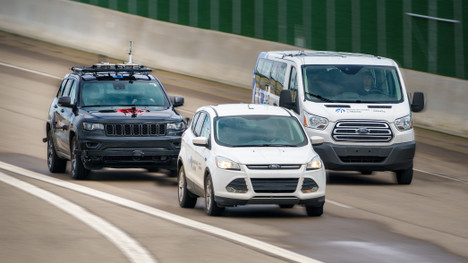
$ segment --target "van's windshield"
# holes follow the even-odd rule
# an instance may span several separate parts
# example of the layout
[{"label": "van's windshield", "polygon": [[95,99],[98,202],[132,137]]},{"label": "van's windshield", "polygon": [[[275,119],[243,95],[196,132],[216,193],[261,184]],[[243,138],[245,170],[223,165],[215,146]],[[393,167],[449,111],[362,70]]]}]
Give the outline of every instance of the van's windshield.
[{"label": "van's windshield", "polygon": [[302,68],[304,90],[306,99],[315,102],[336,102],[359,103],[397,103],[403,101],[403,95],[396,67],[355,65],[304,65]]},{"label": "van's windshield", "polygon": [[231,147],[295,147],[304,146],[308,143],[307,138],[299,122],[294,117],[280,116],[251,115],[247,116],[231,116],[216,118],[214,124],[214,135],[218,144]]}]

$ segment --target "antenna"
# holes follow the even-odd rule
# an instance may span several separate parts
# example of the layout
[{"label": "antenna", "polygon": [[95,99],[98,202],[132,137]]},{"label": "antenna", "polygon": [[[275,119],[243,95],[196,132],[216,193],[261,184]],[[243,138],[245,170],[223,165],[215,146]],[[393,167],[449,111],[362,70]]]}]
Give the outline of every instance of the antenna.
[{"label": "antenna", "polygon": [[130,64],[134,63],[132,61],[132,49],[133,43],[131,40],[130,42],[129,56],[129,60],[128,63]]}]

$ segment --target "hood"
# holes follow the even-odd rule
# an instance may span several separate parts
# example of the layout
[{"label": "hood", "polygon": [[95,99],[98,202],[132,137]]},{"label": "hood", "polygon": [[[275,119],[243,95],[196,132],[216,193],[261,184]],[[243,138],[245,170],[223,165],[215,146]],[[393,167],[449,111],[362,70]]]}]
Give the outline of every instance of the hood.
[{"label": "hood", "polygon": [[224,147],[218,151],[218,156],[225,157],[241,164],[247,164],[251,165],[256,164],[304,164],[312,160],[312,158],[316,155],[309,143],[308,145],[301,147],[234,147],[230,148]]},{"label": "hood", "polygon": [[315,103],[307,105],[308,112],[325,117],[330,121],[335,122],[339,120],[373,119],[374,120],[384,120],[391,123],[396,119],[404,116],[410,114],[409,107],[410,106],[403,102],[396,104],[380,104],[358,103],[329,103],[317,104]]},{"label": "hood", "polygon": [[152,107],[143,106],[131,108],[133,107],[123,106],[118,107],[112,106],[114,107],[97,107],[81,108],[80,110],[85,113],[85,118],[89,120],[91,119],[97,121],[102,120],[102,122],[111,122],[117,120],[139,121],[144,120],[156,120],[161,121],[168,120],[175,121],[183,119],[180,115],[171,108]]}]

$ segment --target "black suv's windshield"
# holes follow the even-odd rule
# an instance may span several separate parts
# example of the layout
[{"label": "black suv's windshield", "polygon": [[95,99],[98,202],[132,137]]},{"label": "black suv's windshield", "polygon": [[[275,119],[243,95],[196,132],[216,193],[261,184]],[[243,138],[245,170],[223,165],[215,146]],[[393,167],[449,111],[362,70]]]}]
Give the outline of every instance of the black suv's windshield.
[{"label": "black suv's windshield", "polygon": [[221,145],[233,147],[295,147],[307,145],[307,138],[299,122],[294,117],[278,116],[261,116],[233,116],[217,118],[214,123],[215,137],[216,141]]},{"label": "black suv's windshield", "polygon": [[94,81],[87,81],[82,84],[80,95],[80,102],[81,106],[150,106],[169,107],[169,102],[162,88],[155,81],[129,80],[113,80],[109,81],[105,80],[96,80]]},{"label": "black suv's windshield", "polygon": [[403,98],[397,71],[394,67],[373,66],[353,65],[305,65],[302,69],[306,99],[311,101],[320,102],[337,102],[360,103],[394,103],[401,102]]}]

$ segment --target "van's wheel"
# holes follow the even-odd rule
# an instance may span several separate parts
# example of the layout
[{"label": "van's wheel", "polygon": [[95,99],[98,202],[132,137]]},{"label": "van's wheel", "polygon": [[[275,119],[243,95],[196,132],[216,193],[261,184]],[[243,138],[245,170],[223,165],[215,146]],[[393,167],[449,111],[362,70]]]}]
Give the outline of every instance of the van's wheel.
[{"label": "van's wheel", "polygon": [[55,148],[51,134],[51,131],[48,132],[47,149],[47,162],[49,171],[53,173],[61,173],[65,172],[66,168],[67,160],[61,158],[57,156]]},{"label": "van's wheel", "polygon": [[179,170],[178,181],[178,197],[179,205],[183,208],[194,208],[196,204],[197,201],[197,197],[190,192],[187,188],[187,183],[184,168],[182,165]]},{"label": "van's wheel", "polygon": [[322,205],[317,207],[315,206],[309,206],[307,205],[305,206],[308,217],[309,216],[317,217],[322,215],[323,213],[323,203]]},{"label": "van's wheel", "polygon": [[221,215],[224,210],[224,207],[218,207],[218,206],[215,200],[215,194],[213,188],[212,180],[210,175],[208,175],[205,180],[205,212],[210,216],[217,216]]},{"label": "van's wheel", "polygon": [[87,179],[88,176],[90,171],[84,167],[84,166],[79,155],[76,155],[76,151],[78,150],[78,142],[73,138],[71,141],[71,175],[73,179],[78,180],[83,180]]},{"label": "van's wheel", "polygon": [[411,168],[403,170],[399,170],[395,171],[397,182],[398,184],[403,185],[407,185],[411,184],[413,176],[413,169],[411,166]]}]

